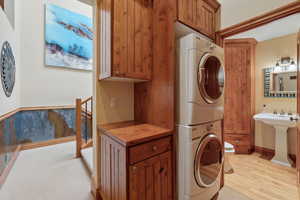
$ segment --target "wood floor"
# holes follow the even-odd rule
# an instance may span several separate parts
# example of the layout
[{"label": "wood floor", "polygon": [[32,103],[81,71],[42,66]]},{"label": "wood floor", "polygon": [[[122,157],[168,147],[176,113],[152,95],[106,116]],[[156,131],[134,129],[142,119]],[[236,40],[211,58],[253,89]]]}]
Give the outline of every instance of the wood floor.
[{"label": "wood floor", "polygon": [[254,200],[300,200],[300,189],[297,185],[296,174],[296,169],[282,166],[275,164],[267,160],[260,158],[260,154],[255,153],[251,155],[239,155],[229,154],[229,160],[234,169],[234,173],[225,175],[225,185],[230,187],[237,191],[242,193],[250,198]]}]

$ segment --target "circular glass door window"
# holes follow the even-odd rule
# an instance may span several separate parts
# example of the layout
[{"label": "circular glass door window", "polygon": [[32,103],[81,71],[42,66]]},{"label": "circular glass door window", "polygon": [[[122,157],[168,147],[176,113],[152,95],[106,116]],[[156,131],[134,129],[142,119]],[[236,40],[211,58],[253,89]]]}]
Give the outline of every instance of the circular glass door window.
[{"label": "circular glass door window", "polygon": [[216,181],[220,174],[222,169],[223,159],[223,148],[221,143],[217,136],[213,134],[209,134],[201,141],[196,153],[195,160],[195,167],[194,165],[195,173],[195,177],[197,184],[201,187],[209,187],[213,185]]},{"label": "circular glass door window", "polygon": [[203,63],[202,61],[199,68],[198,77],[198,82],[200,90],[201,93],[204,99],[209,103],[213,103],[221,97],[223,93],[224,89],[225,80],[224,71],[222,64],[219,59],[215,56],[208,54],[206,54],[203,58]]},{"label": "circular glass door window", "polygon": [[9,43],[6,40],[3,45],[1,50],[0,65],[0,69],[2,86],[7,97],[10,97],[12,93],[15,83],[15,72],[16,70],[15,65],[15,61],[12,49]]}]

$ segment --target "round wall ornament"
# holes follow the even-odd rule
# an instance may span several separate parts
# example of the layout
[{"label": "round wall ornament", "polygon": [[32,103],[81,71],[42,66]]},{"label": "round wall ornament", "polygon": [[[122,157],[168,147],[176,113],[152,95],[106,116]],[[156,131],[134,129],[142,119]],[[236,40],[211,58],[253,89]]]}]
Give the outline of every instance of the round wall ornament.
[{"label": "round wall ornament", "polygon": [[15,72],[16,74],[15,60],[12,49],[9,43],[7,41],[3,43],[1,51],[0,64],[0,68],[1,80],[2,86],[6,96],[9,97],[11,96],[15,83]]}]

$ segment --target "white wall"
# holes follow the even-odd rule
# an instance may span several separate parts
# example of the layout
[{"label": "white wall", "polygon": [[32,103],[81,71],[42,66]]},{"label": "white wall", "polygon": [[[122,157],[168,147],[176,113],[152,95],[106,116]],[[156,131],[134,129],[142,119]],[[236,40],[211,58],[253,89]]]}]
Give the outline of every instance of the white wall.
[{"label": "white wall", "polygon": [[11,23],[12,27],[14,27],[15,23],[15,0],[5,0],[4,2],[4,6],[5,12],[7,16],[10,23]]},{"label": "white wall", "polygon": [[296,1],[294,0],[218,0],[221,4],[222,5],[221,16],[221,27],[222,29],[246,20],[253,17],[263,14],[274,9],[278,8],[287,4]]},{"label": "white wall", "polygon": [[74,104],[76,98],[84,98],[92,96],[92,72],[48,67],[44,66],[44,16],[45,2],[52,3],[81,14],[92,17],[92,7],[76,0],[19,0],[18,2],[21,8],[20,26],[21,34],[20,39],[21,65],[21,89],[20,87],[21,103],[21,107],[42,106],[55,106],[70,105]]},{"label": "white wall", "polygon": [[18,54],[19,52],[18,44],[17,39],[18,37],[15,31],[12,27],[6,15],[3,11],[4,10],[0,9],[0,48],[2,48],[3,42],[8,41],[12,47],[16,63],[16,81],[14,89],[11,96],[8,99],[5,94],[3,88],[2,90],[2,85],[0,82],[0,116],[14,110],[15,109],[19,107],[19,94],[20,78],[19,80],[20,72],[20,62]]}]

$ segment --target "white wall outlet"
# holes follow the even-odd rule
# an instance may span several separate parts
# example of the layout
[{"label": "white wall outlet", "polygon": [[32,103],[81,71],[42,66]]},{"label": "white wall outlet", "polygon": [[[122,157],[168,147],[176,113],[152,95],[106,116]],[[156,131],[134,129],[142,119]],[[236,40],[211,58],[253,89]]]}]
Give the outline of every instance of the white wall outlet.
[{"label": "white wall outlet", "polygon": [[110,101],[110,106],[111,108],[115,108],[117,103],[117,98],[113,97],[112,97]]}]

